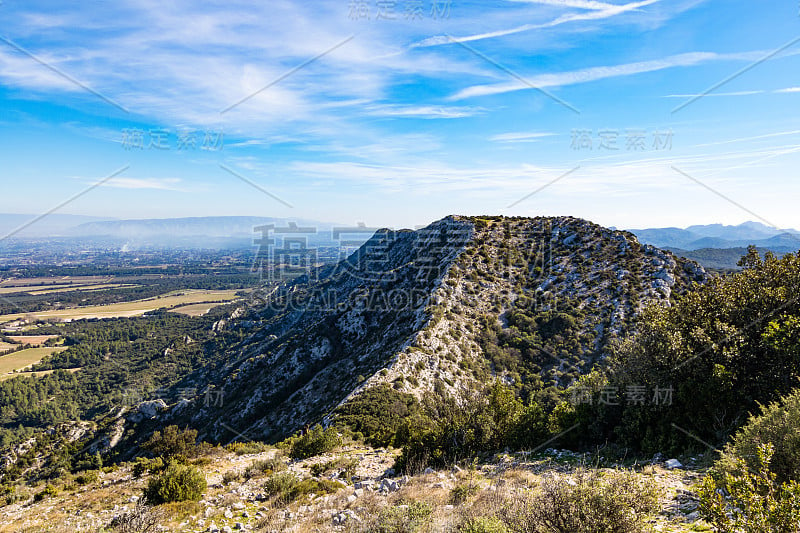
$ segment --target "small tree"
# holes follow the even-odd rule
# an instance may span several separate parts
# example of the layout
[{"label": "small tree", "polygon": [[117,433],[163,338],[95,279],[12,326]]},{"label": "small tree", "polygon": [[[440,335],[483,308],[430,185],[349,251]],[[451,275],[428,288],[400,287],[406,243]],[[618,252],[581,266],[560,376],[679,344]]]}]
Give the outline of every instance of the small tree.
[{"label": "small tree", "polygon": [[173,425],[165,428],[163,432],[155,431],[149,440],[143,444],[143,448],[157,457],[161,457],[168,459],[181,456],[186,457],[190,457],[196,453],[196,446],[197,430],[191,429],[186,429],[182,430],[177,426]]},{"label": "small tree", "polygon": [[295,459],[303,459],[315,456],[332,450],[341,445],[341,440],[336,430],[332,427],[325,429],[318,425],[293,441],[289,452],[289,456]]},{"label": "small tree", "polygon": [[150,479],[144,493],[148,501],[156,504],[185,501],[199,501],[207,487],[207,483],[203,474],[200,470],[192,466],[179,464],[174,462],[169,464],[163,473]]}]

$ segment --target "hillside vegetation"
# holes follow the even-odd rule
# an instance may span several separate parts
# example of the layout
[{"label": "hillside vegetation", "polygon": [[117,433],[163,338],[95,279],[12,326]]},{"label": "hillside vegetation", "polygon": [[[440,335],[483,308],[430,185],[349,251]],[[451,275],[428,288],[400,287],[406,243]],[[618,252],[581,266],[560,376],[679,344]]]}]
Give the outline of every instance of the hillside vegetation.
[{"label": "hillside vegetation", "polygon": [[[42,378],[18,378],[0,383],[6,450],[1,480],[13,520],[51,499],[74,511],[79,494],[104,495],[99,507],[128,505],[86,523],[124,531],[121,520],[150,520],[176,530],[214,530],[210,522],[263,530],[412,531],[751,531],[800,531],[797,419],[800,334],[800,254],[761,257],[754,248],[741,260],[741,272],[712,278],[696,264],[639,242],[631,235],[572,218],[448,217],[420,231],[380,231],[345,262],[315,269],[211,317],[192,318],[160,313],[137,319],[102,322],[95,328],[48,326],[35,333],[63,336],[67,348],[36,367],[57,372]],[[120,406],[111,396],[110,386],[147,378],[158,396]],[[125,488],[126,498],[148,495],[149,505],[133,507],[102,491],[98,478]],[[254,463],[246,466],[229,454],[253,455]],[[78,366],[86,369],[77,375],[60,371]]]}]

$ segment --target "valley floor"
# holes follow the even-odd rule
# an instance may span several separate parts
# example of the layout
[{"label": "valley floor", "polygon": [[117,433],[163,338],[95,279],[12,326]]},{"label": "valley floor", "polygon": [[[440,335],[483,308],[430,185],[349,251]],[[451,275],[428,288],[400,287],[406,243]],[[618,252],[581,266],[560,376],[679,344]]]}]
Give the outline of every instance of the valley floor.
[{"label": "valley floor", "polygon": [[[161,531],[354,531],[452,531],[467,518],[492,514],[517,497],[535,489],[544,476],[573,476],[581,460],[568,452],[549,451],[535,458],[528,458],[523,455],[498,455],[492,462],[461,469],[427,470],[411,477],[394,475],[391,467],[397,455],[396,451],[350,446],[338,451],[302,461],[288,461],[288,471],[302,478],[312,478],[312,467],[320,477],[341,479],[339,466],[350,465],[353,483],[347,482],[330,494],[318,495],[309,492],[290,503],[278,503],[263,492],[269,474],[248,467],[281,455],[280,450],[270,449],[255,454],[239,455],[216,447],[195,463],[206,473],[208,488],[201,501],[169,504],[155,508]],[[37,502],[32,498],[0,508],[0,532],[46,532],[106,531],[114,517],[134,509],[149,476],[134,479],[130,464],[101,472],[98,479],[84,486],[68,485],[54,495]],[[696,471],[679,469],[667,470],[661,464],[636,468],[636,476],[658,490],[661,512],[648,517],[648,530],[665,532],[710,531],[709,527],[697,519],[697,502],[691,488],[702,476]],[[375,519],[386,516],[402,528],[375,529]],[[605,469],[610,475],[616,469]]]}]

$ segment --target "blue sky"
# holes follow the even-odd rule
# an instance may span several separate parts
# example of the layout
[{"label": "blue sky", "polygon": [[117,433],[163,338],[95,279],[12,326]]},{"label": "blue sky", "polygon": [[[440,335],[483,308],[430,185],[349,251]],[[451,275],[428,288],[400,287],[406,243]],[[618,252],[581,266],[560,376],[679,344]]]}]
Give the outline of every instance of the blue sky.
[{"label": "blue sky", "polygon": [[757,220],[780,227],[800,227],[800,179],[800,20],[797,2],[737,0],[527,0],[476,2],[435,0],[271,2],[172,2],[136,1],[64,3],[10,0],[0,4],[0,154],[4,212],[39,213],[56,206],[120,170],[124,171],[59,209],[63,213],[129,218],[219,215],[263,215],[400,227],[421,225],[449,214],[572,215],[619,227],[648,227]]}]

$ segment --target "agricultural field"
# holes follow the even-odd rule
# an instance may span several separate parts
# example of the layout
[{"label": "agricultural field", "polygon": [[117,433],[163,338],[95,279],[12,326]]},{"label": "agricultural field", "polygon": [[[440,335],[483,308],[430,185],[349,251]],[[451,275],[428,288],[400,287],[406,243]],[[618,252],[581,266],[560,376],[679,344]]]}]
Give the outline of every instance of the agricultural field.
[{"label": "agricultural field", "polygon": [[131,283],[125,283],[131,279],[120,279],[116,280],[112,277],[103,277],[90,276],[86,277],[63,278],[58,282],[54,282],[49,278],[31,278],[11,279],[0,283],[0,295],[17,294],[39,295],[78,291],[91,291],[133,287],[138,285]]},{"label": "agricultural field", "polygon": [[67,287],[72,285],[76,286],[101,284],[110,282],[115,276],[62,276],[60,277],[27,277],[6,279],[0,283],[0,291],[6,292],[15,291],[25,291],[46,288]]},{"label": "agricultural field", "polygon": [[101,283],[108,280],[110,276],[53,276],[49,277],[24,277],[8,279],[0,282],[0,287],[46,285],[67,284],[76,282],[85,283]]},{"label": "agricultural field", "polygon": [[30,294],[42,295],[43,294],[52,294],[64,292],[79,291],[84,292],[104,290],[119,288],[125,288],[136,287],[136,284],[112,283],[102,283],[100,284],[80,285],[41,289],[26,291]]},{"label": "agricultural field", "polygon": [[[203,261],[175,264],[160,263],[143,267],[128,263],[100,267],[88,266],[69,267],[54,265],[18,267],[0,270],[0,323],[20,317],[53,318],[60,320],[136,316],[159,307],[172,308],[181,305],[230,301],[233,297],[221,291],[243,291],[259,285],[259,277],[251,272],[249,263],[227,258],[234,263],[221,262],[218,256],[212,256]],[[185,298],[161,302],[155,307],[150,304],[140,305],[145,301],[185,294]],[[191,292],[207,291],[208,295],[197,299]],[[188,311],[193,316],[204,313],[204,309]],[[81,308],[89,310],[72,317],[75,310]],[[21,331],[7,325],[6,330]]]},{"label": "agricultural field", "polygon": [[23,344],[28,344],[34,347],[39,347],[46,342],[51,339],[59,337],[56,335],[8,335],[7,337],[12,340],[19,343]]},{"label": "agricultural field", "polygon": [[206,315],[209,311],[220,304],[210,303],[200,303],[198,304],[192,304],[175,307],[169,311],[172,312],[192,317],[197,317]]},{"label": "agricultural field", "polygon": [[47,348],[32,348],[23,350],[6,355],[0,357],[0,381],[11,378],[15,376],[14,371],[22,370],[41,361],[45,357],[64,350],[67,348],[61,347],[49,347]]},{"label": "agricultural field", "polygon": [[230,302],[238,299],[239,290],[209,290],[191,289],[169,293],[161,296],[139,300],[105,305],[80,307],[21,314],[12,314],[0,316],[0,323],[4,323],[21,320],[49,320],[66,321],[97,318],[114,318],[138,316],[150,311],[163,308],[170,309],[191,304],[220,304]]}]

